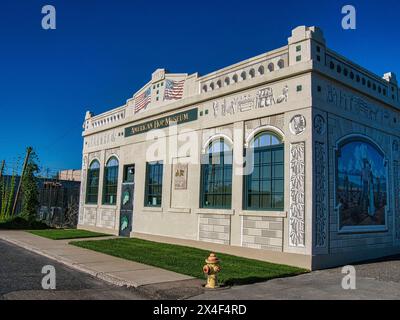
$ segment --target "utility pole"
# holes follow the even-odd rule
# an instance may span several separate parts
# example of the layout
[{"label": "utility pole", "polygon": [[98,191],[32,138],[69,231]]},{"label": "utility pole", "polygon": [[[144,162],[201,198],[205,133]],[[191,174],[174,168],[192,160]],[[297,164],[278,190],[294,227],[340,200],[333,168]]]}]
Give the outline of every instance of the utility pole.
[{"label": "utility pole", "polygon": [[2,162],[0,168],[0,180],[2,177],[5,165],[5,160],[2,160]]},{"label": "utility pole", "polygon": [[16,195],[14,201],[13,209],[11,213],[11,216],[14,216],[20,193],[21,190],[22,180],[23,179],[30,155],[32,151],[32,147],[28,147],[26,151],[26,156],[25,158],[21,176],[19,181]]}]

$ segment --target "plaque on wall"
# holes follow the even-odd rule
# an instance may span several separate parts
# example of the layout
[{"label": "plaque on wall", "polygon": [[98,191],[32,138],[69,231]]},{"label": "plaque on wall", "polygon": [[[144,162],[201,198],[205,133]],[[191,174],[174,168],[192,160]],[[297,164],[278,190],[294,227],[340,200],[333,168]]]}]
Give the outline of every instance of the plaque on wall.
[{"label": "plaque on wall", "polygon": [[181,164],[179,163],[174,165],[174,189],[177,190],[186,190],[187,188],[188,165],[189,164]]}]

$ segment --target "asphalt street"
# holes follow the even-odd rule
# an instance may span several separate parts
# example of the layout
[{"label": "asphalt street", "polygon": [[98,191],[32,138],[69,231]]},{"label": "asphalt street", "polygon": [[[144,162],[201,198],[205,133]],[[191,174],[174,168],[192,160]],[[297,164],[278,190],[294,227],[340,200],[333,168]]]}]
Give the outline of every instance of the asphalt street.
[{"label": "asphalt street", "polygon": [[[117,287],[102,281],[84,273],[74,270],[52,260],[0,240],[0,300],[90,300],[109,300],[146,299],[147,297],[133,289]],[[42,279],[47,275],[42,273],[42,268],[47,265],[54,266],[56,274],[56,290],[44,290],[42,287]]]}]

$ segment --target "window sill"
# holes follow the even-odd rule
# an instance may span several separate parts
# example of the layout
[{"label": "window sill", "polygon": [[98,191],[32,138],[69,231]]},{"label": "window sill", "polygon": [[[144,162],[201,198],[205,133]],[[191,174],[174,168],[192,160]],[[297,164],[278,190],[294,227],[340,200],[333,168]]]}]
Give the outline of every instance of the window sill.
[{"label": "window sill", "polygon": [[98,204],[85,204],[84,207],[87,208],[97,208],[98,206]]},{"label": "window sill", "polygon": [[167,211],[170,213],[186,213],[190,214],[191,213],[191,209],[189,208],[169,208]]},{"label": "window sill", "polygon": [[195,212],[197,214],[207,214],[214,215],[212,214],[223,215],[234,215],[234,209],[212,209],[198,208],[200,209],[196,209]]},{"label": "window sill", "polygon": [[115,210],[117,209],[117,205],[111,205],[103,204],[99,207],[102,208],[111,209],[115,209]]},{"label": "window sill", "polygon": [[142,211],[145,212],[163,212],[163,208],[161,207],[144,207]]},{"label": "window sill", "polygon": [[239,215],[244,216],[256,216],[269,217],[273,217],[286,218],[287,216],[287,212],[285,211],[266,211],[248,210],[244,210],[240,212]]}]

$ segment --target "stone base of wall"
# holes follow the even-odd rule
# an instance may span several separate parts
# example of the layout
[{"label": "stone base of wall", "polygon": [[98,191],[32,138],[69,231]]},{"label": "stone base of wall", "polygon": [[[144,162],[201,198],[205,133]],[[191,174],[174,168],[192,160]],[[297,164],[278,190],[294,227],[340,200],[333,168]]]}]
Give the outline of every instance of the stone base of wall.
[{"label": "stone base of wall", "polygon": [[83,220],[85,225],[93,226],[97,225],[96,224],[97,208],[84,208],[84,215]]},{"label": "stone base of wall", "polygon": [[211,242],[221,244],[230,244],[230,229],[231,217],[228,215],[216,215],[204,214],[200,215],[199,222],[199,241]]},{"label": "stone base of wall", "polygon": [[116,215],[116,211],[114,210],[102,210],[101,213],[101,225],[99,226],[106,228],[114,229],[115,227]]},{"label": "stone base of wall", "polygon": [[268,217],[252,216],[243,216],[242,241],[242,246],[252,248],[270,250],[283,252],[283,219],[281,218]]}]

